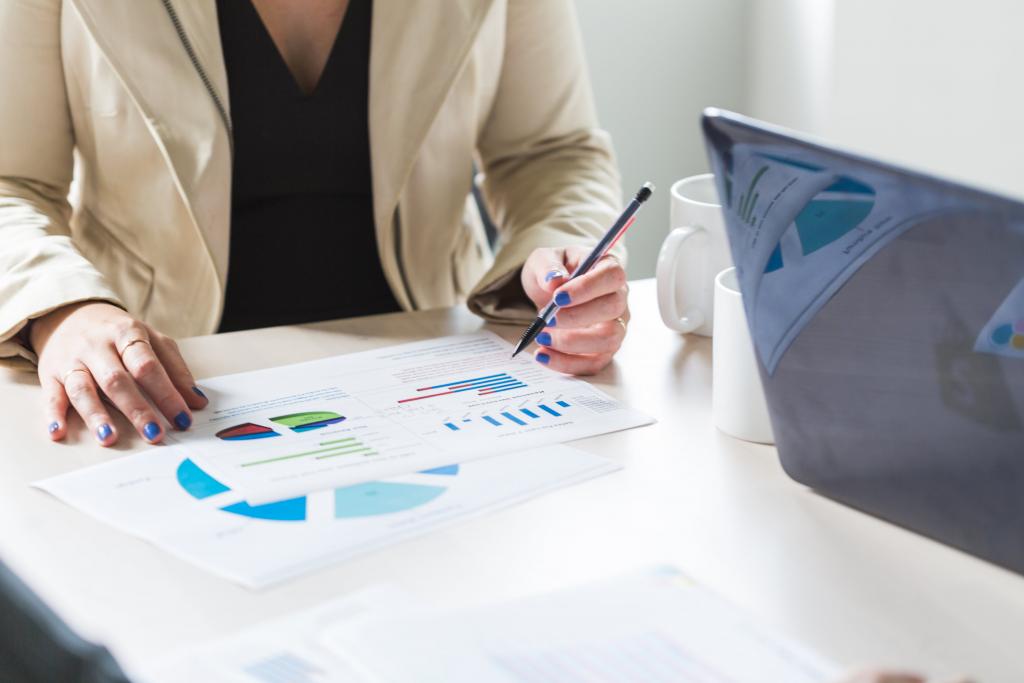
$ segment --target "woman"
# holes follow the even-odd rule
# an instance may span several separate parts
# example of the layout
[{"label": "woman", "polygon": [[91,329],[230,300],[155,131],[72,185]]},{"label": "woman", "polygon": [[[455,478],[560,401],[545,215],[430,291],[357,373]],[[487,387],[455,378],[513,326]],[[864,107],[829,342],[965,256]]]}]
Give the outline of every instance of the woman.
[{"label": "woman", "polygon": [[[0,265],[0,355],[7,363],[35,364],[47,401],[46,423],[53,440],[65,438],[68,409],[76,410],[102,446],[119,439],[111,409],[121,411],[148,442],[162,441],[166,423],[187,430],[194,411],[207,403],[171,338],[262,326],[467,303],[488,320],[524,323],[554,295],[565,305],[554,328],[540,337],[536,360],[562,372],[592,374],[607,364],[622,342],[628,317],[622,255],[607,257],[587,276],[566,284],[565,277],[611,222],[620,208],[618,177],[608,138],[597,127],[571,0],[448,0],[433,2],[387,0],[151,0],[113,4],[99,0],[5,0],[0,7]],[[482,190],[500,233],[500,248],[492,258],[470,192],[474,160],[483,174]],[[73,174],[79,196],[67,200]]]}]

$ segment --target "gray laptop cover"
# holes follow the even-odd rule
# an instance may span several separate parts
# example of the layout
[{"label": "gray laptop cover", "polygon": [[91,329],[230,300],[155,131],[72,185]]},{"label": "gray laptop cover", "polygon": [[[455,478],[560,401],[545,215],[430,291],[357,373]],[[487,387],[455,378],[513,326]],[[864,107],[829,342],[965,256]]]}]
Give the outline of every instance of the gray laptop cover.
[{"label": "gray laptop cover", "polygon": [[707,110],[702,127],[720,196],[781,462],[790,476],[833,498],[1024,574],[1024,205],[1019,202],[810,142],[768,125],[727,112]]}]

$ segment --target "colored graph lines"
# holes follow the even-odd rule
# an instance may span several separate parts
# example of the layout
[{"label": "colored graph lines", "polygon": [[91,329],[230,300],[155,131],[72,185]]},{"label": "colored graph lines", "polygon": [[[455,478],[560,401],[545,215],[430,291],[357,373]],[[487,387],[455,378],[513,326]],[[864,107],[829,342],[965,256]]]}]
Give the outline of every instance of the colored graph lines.
[{"label": "colored graph lines", "polygon": [[475,390],[480,397],[526,387],[526,384],[507,373],[497,373],[490,375],[460,380],[415,389],[419,392],[431,392],[397,400],[400,404]]},{"label": "colored graph lines", "polygon": [[758,182],[769,168],[768,166],[762,166],[754,176],[745,193],[741,194],[738,207],[737,212],[741,220],[745,223],[753,224],[753,210],[759,198],[759,194],[755,190],[757,186]]}]

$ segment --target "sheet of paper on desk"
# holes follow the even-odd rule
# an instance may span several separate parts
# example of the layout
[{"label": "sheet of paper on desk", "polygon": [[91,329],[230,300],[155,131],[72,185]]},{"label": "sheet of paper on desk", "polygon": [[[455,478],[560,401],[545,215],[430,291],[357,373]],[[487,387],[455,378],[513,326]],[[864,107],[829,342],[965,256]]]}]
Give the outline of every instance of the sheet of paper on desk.
[{"label": "sheet of paper on desk", "polygon": [[382,681],[427,683],[617,683],[621,681],[717,683],[827,683],[839,672],[836,666],[804,646],[756,622],[743,611],[674,570],[666,568],[501,605],[440,615],[422,614],[364,621],[356,628],[338,621],[322,637],[336,652],[356,659]]},{"label": "sheet of paper on desk", "polygon": [[552,372],[527,357],[511,358],[511,346],[490,332],[422,341],[292,365],[207,379],[199,382],[212,401],[207,410],[195,412],[195,423],[189,431],[171,435],[208,472],[254,504],[475,459],[649,424],[653,419],[625,407],[587,383]]},{"label": "sheet of paper on desk", "polygon": [[387,614],[393,615],[415,613],[418,607],[412,597],[394,587],[383,585],[366,588],[349,595],[331,599],[320,605],[248,627],[242,631],[204,644],[192,650],[173,654],[156,662],[148,662],[131,673],[133,681],[141,683],[199,683],[210,681],[221,683],[366,683],[376,679],[350,658],[324,646],[322,637],[325,630],[342,626],[356,628],[365,620]]},{"label": "sheet of paper on desk", "polygon": [[151,449],[41,481],[35,486],[116,528],[148,540],[168,552],[216,574],[252,588],[260,588],[534,496],[619,469],[616,463],[569,447],[557,445],[423,471],[404,476],[325,491],[259,505],[250,505],[236,492],[209,475],[179,447]]}]

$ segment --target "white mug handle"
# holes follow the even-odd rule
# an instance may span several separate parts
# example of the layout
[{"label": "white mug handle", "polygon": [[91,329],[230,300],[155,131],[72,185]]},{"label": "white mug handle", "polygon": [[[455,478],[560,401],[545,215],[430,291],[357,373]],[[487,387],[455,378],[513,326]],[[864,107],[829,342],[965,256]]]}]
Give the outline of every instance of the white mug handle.
[{"label": "white mug handle", "polygon": [[[669,328],[681,333],[691,333],[705,322],[705,314],[698,307],[692,306],[681,312],[676,295],[680,252],[688,242],[706,251],[708,244],[708,235],[704,229],[694,226],[686,226],[674,229],[663,243],[657,260],[656,274],[659,309],[663,321]],[[707,258],[699,259],[706,270]]]}]

